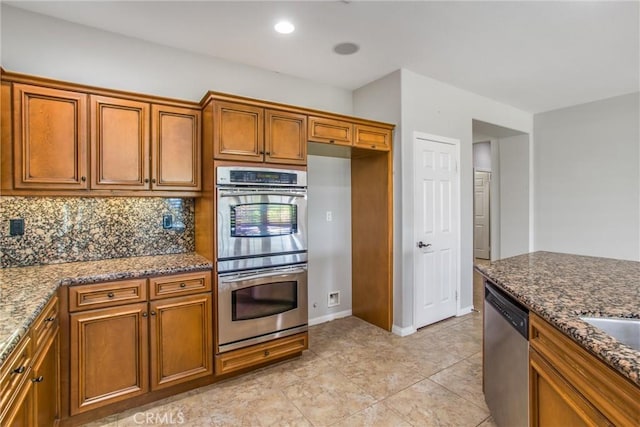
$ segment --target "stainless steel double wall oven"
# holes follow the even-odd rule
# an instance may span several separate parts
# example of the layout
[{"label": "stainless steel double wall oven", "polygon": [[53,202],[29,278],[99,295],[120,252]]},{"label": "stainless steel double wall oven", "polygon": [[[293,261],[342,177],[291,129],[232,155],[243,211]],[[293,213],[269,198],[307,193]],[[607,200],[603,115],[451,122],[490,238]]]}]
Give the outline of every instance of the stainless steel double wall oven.
[{"label": "stainless steel double wall oven", "polygon": [[219,166],[216,171],[217,199],[218,341],[218,351],[223,352],[297,333],[307,330],[308,315],[307,300],[307,184],[305,171],[253,167]]}]

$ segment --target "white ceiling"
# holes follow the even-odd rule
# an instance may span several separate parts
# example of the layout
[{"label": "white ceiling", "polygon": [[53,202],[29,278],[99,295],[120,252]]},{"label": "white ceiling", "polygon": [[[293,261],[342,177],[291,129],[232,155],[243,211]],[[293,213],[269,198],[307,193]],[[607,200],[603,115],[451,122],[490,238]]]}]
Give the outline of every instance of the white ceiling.
[{"label": "white ceiling", "polygon": [[[65,1],[27,2],[4,1],[13,6],[136,38],[250,65],[352,90],[400,68],[405,68],[421,74],[534,113],[638,91],[640,87],[640,1],[610,1],[578,2],[537,1],[489,2],[480,1],[458,2],[355,1],[234,2],[141,1],[137,2]],[[362,48],[354,56],[339,56],[332,52],[333,45],[347,41],[356,42]],[[287,36],[274,33],[273,24],[281,18],[289,18],[296,26],[296,32]]]}]

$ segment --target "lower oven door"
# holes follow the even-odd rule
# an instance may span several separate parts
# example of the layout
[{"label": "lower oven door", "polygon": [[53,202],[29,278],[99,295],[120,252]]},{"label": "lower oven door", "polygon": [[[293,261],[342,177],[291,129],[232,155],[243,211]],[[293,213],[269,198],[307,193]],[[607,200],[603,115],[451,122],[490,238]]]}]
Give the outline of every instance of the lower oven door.
[{"label": "lower oven door", "polygon": [[307,330],[308,317],[307,286],[307,264],[295,266],[256,270],[248,272],[223,274],[218,275],[218,352],[223,352],[297,333]]}]

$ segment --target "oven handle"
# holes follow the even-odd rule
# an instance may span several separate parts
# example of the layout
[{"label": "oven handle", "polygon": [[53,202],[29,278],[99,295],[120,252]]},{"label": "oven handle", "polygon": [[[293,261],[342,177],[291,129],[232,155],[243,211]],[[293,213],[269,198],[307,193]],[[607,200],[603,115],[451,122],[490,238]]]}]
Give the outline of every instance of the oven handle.
[{"label": "oven handle", "polygon": [[219,193],[219,197],[227,197],[250,196],[257,196],[268,195],[285,196],[302,197],[306,197],[307,193],[305,192],[295,192],[273,191],[258,191],[254,192],[221,190]]},{"label": "oven handle", "polygon": [[302,268],[296,268],[298,269],[275,271],[271,272],[254,274],[250,274],[243,276],[235,277],[227,279],[227,278],[223,276],[219,276],[219,281],[223,283],[234,283],[263,278],[283,275],[298,274],[306,272],[306,269]]}]

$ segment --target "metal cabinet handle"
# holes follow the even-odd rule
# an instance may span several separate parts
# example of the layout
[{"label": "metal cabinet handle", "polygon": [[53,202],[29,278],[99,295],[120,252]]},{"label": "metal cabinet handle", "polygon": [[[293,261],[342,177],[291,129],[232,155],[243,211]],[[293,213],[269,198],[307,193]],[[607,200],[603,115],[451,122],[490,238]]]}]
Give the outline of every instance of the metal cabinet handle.
[{"label": "metal cabinet handle", "polygon": [[40,376],[36,378],[33,378],[31,381],[35,383],[39,383],[43,381],[44,379],[44,377],[42,376]]},{"label": "metal cabinet handle", "polygon": [[336,142],[333,140],[329,140],[330,145],[331,144],[334,144]]},{"label": "metal cabinet handle", "polygon": [[181,283],[180,286],[181,288],[185,288],[186,286],[186,284],[185,283]]},{"label": "metal cabinet handle", "polygon": [[264,153],[268,156],[272,153],[269,152]]},{"label": "metal cabinet handle", "polygon": [[418,248],[427,248],[433,246],[430,244],[425,244],[421,241],[419,241],[417,245]]},{"label": "metal cabinet handle", "polygon": [[147,312],[143,312],[142,315],[142,317],[146,317],[144,318],[148,317],[148,313]]},{"label": "metal cabinet handle", "polygon": [[20,366],[20,367],[13,370],[13,373],[16,374],[21,374],[25,372],[26,368],[25,366]]},{"label": "metal cabinet handle", "polygon": [[53,322],[55,319],[55,317],[49,317],[45,319],[45,322]]},{"label": "metal cabinet handle", "polygon": [[149,183],[149,179],[147,178],[145,178],[144,181],[144,183]]},{"label": "metal cabinet handle", "polygon": [[152,310],[150,313],[153,317],[154,316],[156,315],[156,312]]},{"label": "metal cabinet handle", "polygon": [[86,180],[86,176],[82,176],[81,179],[82,182],[85,182]]},{"label": "metal cabinet handle", "polygon": [[152,183],[156,183],[156,179],[154,177],[151,181]]}]

